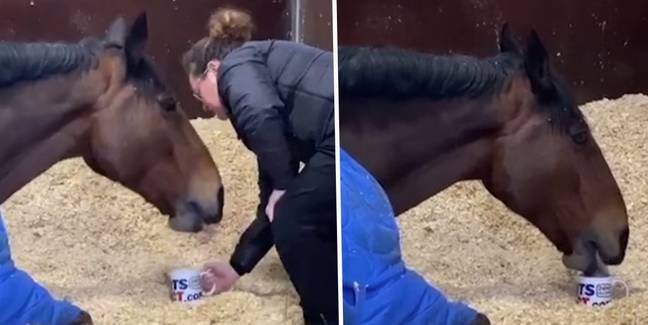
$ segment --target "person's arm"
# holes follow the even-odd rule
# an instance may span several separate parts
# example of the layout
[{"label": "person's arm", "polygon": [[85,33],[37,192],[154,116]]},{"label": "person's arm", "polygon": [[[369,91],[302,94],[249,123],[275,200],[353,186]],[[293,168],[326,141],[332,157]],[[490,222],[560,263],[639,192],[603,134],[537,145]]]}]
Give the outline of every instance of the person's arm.
[{"label": "person's arm", "polygon": [[271,225],[267,217],[261,217],[257,216],[254,220],[248,227],[242,235],[230,259],[230,264],[239,276],[250,273],[258,263],[268,252],[272,247],[274,243],[272,234]]},{"label": "person's arm", "polygon": [[[207,295],[217,294],[229,290],[240,277],[252,271],[257,264],[268,252],[274,244],[271,223],[266,215],[265,210],[269,197],[273,190],[272,183],[269,176],[260,170],[258,182],[259,188],[259,205],[258,205],[255,218],[241,236],[228,263],[214,262],[205,264],[204,268],[207,272],[207,275],[201,277],[201,286]],[[293,161],[292,164],[297,171],[299,165],[299,161]]]},{"label": "person's arm", "polygon": [[55,299],[46,288],[34,280],[29,274],[15,266],[11,254],[8,237],[8,233],[4,225],[3,216],[0,210],[0,307],[0,324],[23,324],[27,323],[40,324],[90,324],[91,316],[70,302]]},{"label": "person's arm", "polygon": [[256,217],[241,236],[230,259],[230,265],[240,276],[250,272],[274,245],[270,222],[265,213],[265,209],[270,195],[273,189],[271,180],[267,174],[261,170],[258,170],[259,202],[256,213]]},{"label": "person's arm", "polygon": [[[259,199],[259,205],[257,206],[256,217],[241,236],[230,259],[230,264],[239,275],[243,275],[250,272],[268,252],[274,244],[271,228],[271,224],[265,212],[265,208],[268,202],[268,199],[274,188],[270,177],[260,169],[258,173]],[[292,170],[298,170],[299,166],[299,160],[293,159],[290,163]],[[261,162],[257,161],[258,165]]]},{"label": "person's arm", "polygon": [[284,190],[289,182],[296,176],[297,172],[291,165],[291,154],[286,136],[286,126],[281,115],[284,105],[269,74],[268,70],[261,58],[252,58],[232,65],[225,64],[220,68],[225,70],[219,74],[219,91],[230,112],[230,118],[246,144],[256,155],[258,159],[260,172],[267,174],[274,189]]}]

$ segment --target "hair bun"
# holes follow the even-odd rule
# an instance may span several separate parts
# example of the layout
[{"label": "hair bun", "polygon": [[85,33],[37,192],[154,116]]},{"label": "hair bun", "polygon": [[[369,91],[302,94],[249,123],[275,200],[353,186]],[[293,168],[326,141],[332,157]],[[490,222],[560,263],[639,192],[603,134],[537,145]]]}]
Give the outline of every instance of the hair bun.
[{"label": "hair bun", "polygon": [[211,16],[208,23],[209,35],[212,38],[219,38],[245,42],[250,40],[251,38],[254,27],[251,16],[247,13],[243,11],[235,9],[217,9]]}]

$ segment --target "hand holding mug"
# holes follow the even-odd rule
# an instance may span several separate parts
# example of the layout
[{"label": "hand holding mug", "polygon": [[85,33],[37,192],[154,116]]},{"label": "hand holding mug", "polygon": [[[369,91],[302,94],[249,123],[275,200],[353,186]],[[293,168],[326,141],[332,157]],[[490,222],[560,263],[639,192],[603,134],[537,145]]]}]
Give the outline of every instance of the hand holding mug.
[{"label": "hand holding mug", "polygon": [[200,271],[192,268],[179,268],[171,271],[169,274],[171,296],[171,300],[173,301],[191,305],[199,302],[202,298],[204,293],[201,289],[200,282]]},{"label": "hand holding mug", "polygon": [[232,267],[229,263],[217,262],[205,264],[204,271],[200,275],[200,284],[202,288],[207,296],[221,293],[231,289],[240,277],[236,271]]}]

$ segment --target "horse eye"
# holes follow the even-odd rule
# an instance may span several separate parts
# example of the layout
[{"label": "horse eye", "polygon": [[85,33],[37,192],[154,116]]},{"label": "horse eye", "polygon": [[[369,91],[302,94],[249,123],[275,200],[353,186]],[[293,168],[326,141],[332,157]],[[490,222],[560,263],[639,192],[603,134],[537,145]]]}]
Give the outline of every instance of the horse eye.
[{"label": "horse eye", "polygon": [[588,143],[587,142],[589,138],[589,133],[586,131],[581,131],[572,135],[571,137],[575,144],[582,145],[586,143]]},{"label": "horse eye", "polygon": [[177,102],[176,102],[175,98],[174,98],[170,96],[162,96],[158,98],[158,103],[162,108],[165,111],[170,112],[175,110],[177,106]]}]

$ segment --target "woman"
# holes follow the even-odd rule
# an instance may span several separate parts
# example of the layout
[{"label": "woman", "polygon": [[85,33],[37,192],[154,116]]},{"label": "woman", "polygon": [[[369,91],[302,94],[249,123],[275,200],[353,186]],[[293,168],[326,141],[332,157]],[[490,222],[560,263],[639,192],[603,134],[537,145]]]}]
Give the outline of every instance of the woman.
[{"label": "woman", "polygon": [[383,190],[375,179],[358,163],[342,149],[340,149],[340,173],[343,285],[344,325],[353,325],[407,324],[416,325],[487,325],[491,323],[486,316],[477,312],[465,304],[447,300],[441,292],[426,282],[421,276],[407,268],[402,259],[401,255],[398,230],[392,208]]},{"label": "woman", "polygon": [[[230,289],[239,277],[251,271],[274,244],[291,281],[300,297],[306,324],[333,324],[338,322],[337,293],[334,110],[333,53],[290,42],[274,40],[250,41],[253,25],[249,14],[231,9],[220,9],[213,14],[209,22],[210,34],[193,45],[183,57],[183,65],[189,76],[189,82],[196,98],[203,102],[203,108],[223,120],[230,119],[235,130],[245,146],[256,154],[259,172],[260,202],[255,219],[242,236],[229,263],[211,263],[206,266],[203,287],[216,293]],[[306,164],[300,173],[299,162]]]},{"label": "woman", "polygon": [[9,325],[37,324],[44,325],[86,325],[93,324],[90,315],[68,302],[54,299],[46,288],[35,282],[29,274],[15,267],[11,254],[8,238],[8,234],[4,225],[3,216],[0,210],[0,324]]}]

